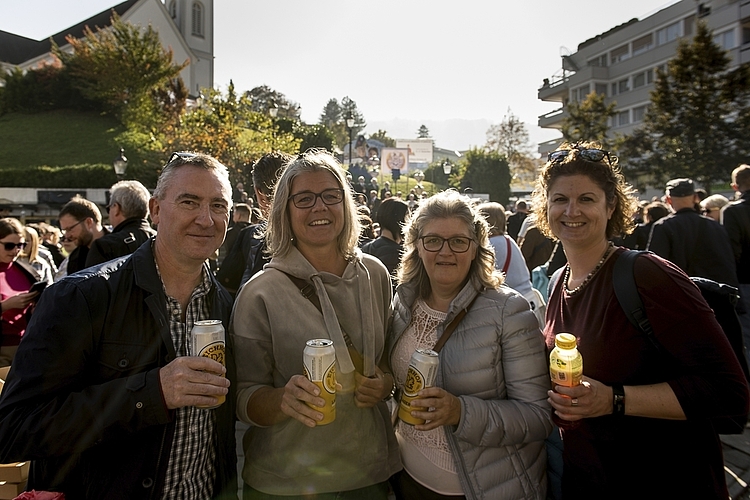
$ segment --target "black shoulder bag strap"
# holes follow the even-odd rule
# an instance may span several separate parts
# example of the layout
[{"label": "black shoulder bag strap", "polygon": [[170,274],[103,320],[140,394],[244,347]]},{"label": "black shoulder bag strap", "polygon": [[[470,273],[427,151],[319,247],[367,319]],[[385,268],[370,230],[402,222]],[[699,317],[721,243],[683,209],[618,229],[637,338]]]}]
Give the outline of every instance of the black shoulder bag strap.
[{"label": "black shoulder bag strap", "polygon": [[[301,294],[315,306],[321,314],[323,314],[320,300],[313,284],[301,278],[299,278],[283,271],[280,271],[284,274],[299,288]],[[362,356],[354,345],[349,335],[342,328],[341,331],[353,364],[358,373],[363,373],[364,361]]]},{"label": "black shoulder bag strap", "polygon": [[613,285],[616,296],[620,305],[629,321],[637,328],[643,332],[658,352],[662,353],[662,347],[656,338],[638,291],[635,280],[634,271],[634,267],[635,261],[643,252],[631,250],[627,250],[619,256],[614,265],[613,278]]}]

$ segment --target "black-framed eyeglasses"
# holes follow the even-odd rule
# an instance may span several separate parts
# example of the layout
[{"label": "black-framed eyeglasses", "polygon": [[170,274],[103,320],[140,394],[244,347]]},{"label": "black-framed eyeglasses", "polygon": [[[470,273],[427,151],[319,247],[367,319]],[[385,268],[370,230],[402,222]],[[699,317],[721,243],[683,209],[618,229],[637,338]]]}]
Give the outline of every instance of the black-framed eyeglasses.
[{"label": "black-framed eyeglasses", "polygon": [[419,238],[422,242],[424,249],[431,252],[437,252],[441,251],[447,241],[450,250],[456,253],[464,253],[469,250],[472,240],[471,238],[465,237],[455,236],[448,238],[444,238],[434,235],[430,235],[426,236],[423,236]]},{"label": "black-framed eyeglasses", "polygon": [[578,155],[585,160],[593,162],[601,162],[605,157],[611,166],[612,162],[609,151],[593,148],[574,147],[573,149],[567,150],[559,150],[548,153],[548,162],[553,163],[561,161],[571,153],[574,149],[578,151]]},{"label": "black-framed eyeglasses", "polygon": [[186,152],[173,152],[170,156],[166,164],[167,165],[178,159],[185,159],[192,158],[198,155],[195,155],[197,154]]},{"label": "black-framed eyeglasses", "polygon": [[0,242],[3,246],[6,252],[7,251],[13,251],[11,250],[17,249],[21,250],[26,248],[27,244],[26,242],[21,243],[5,242]]},{"label": "black-framed eyeglasses", "polygon": [[63,234],[67,233],[68,232],[85,221],[87,219],[83,219],[66,229],[62,229]]},{"label": "black-framed eyeglasses", "polygon": [[314,193],[309,191],[305,191],[291,195],[288,199],[292,201],[295,207],[299,209],[312,208],[316,203],[319,197],[325,205],[335,205],[341,203],[344,198],[344,190],[340,188],[331,188],[318,193]]}]

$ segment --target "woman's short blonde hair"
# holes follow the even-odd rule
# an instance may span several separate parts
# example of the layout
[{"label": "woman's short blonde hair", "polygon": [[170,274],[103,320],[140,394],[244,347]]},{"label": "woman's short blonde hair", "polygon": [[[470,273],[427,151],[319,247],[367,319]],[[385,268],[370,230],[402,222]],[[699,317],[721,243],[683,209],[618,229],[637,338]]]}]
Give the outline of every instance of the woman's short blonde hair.
[{"label": "woman's short blonde hair", "polygon": [[353,191],[346,179],[346,174],[340,164],[332,154],[323,149],[310,149],[290,160],[276,185],[272,199],[270,213],[267,228],[265,232],[268,251],[272,257],[282,257],[287,255],[294,245],[294,238],[289,211],[291,191],[294,180],[299,174],[326,171],[331,173],[340,187],[344,190],[343,208],[344,216],[344,225],[338,237],[338,251],[344,258],[349,259],[354,256],[361,231],[361,227],[353,197]]},{"label": "woman's short blonde hair", "polygon": [[502,283],[504,278],[500,272],[495,270],[495,254],[489,242],[489,227],[485,219],[474,206],[469,198],[460,194],[453,189],[435,195],[422,201],[407,223],[404,229],[405,236],[403,257],[397,272],[398,283],[415,283],[420,297],[427,298],[431,291],[431,285],[423,263],[419,255],[417,245],[425,226],[429,223],[437,220],[455,218],[463,222],[477,245],[477,255],[471,265],[468,277],[479,291],[484,288],[498,288]]},{"label": "woman's short blonde hair", "polygon": [[490,235],[493,236],[506,234],[506,223],[507,219],[504,207],[500,204],[496,202],[486,202],[479,205],[478,208],[479,212],[484,216],[487,221],[490,228]]},{"label": "woman's short blonde hair", "polygon": [[532,196],[533,205],[535,210],[533,215],[536,227],[547,237],[555,238],[548,221],[548,196],[550,188],[561,176],[585,175],[595,183],[604,191],[607,205],[615,210],[606,225],[606,239],[628,234],[634,229],[634,222],[632,216],[638,208],[638,202],[634,195],[635,191],[625,180],[618,163],[618,157],[608,154],[599,161],[592,161],[581,156],[581,152],[587,149],[602,149],[598,143],[590,142],[581,142],[574,144],[564,143],[556,151],[568,151],[567,155],[559,159],[548,161],[537,178],[535,190]]}]

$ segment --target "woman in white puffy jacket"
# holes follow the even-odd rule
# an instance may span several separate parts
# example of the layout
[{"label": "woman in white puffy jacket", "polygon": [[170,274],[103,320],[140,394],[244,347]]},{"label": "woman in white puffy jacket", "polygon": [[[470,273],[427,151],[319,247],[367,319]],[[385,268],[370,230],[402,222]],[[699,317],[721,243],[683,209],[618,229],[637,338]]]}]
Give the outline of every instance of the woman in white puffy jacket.
[{"label": "woman in white puffy jacket", "polygon": [[389,345],[390,361],[398,387],[403,388],[411,354],[418,348],[433,348],[445,329],[463,309],[468,310],[440,352],[436,387],[423,389],[411,404],[411,416],[427,420],[425,424],[412,426],[399,420],[396,427],[404,470],[392,480],[398,498],[464,498],[543,499],[546,494],[546,457],[543,442],[553,428],[546,394],[550,384],[544,343],[535,316],[522,296],[502,284],[502,276],[494,267],[494,255],[488,241],[488,225],[467,198],[452,190],[432,197],[422,203],[406,228],[405,254],[398,272],[399,284],[394,305],[394,318]]}]

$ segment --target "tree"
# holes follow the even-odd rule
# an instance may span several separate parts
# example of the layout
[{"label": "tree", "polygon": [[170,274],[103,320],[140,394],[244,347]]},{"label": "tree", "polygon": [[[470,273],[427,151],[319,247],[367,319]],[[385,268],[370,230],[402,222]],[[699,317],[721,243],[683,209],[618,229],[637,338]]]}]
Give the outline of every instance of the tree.
[{"label": "tree", "polygon": [[466,168],[460,183],[461,189],[472,188],[474,191],[488,193],[491,201],[495,201],[504,205],[508,203],[510,195],[510,183],[511,177],[509,164],[506,157],[495,151],[486,151],[476,148],[468,152],[465,157]]},{"label": "tree", "polygon": [[323,110],[319,118],[319,123],[329,128],[334,135],[338,146],[342,149],[349,143],[350,137],[350,132],[348,127],[346,121],[350,116],[355,121],[351,131],[351,135],[354,139],[366,126],[366,122],[363,116],[359,111],[355,102],[347,96],[342,99],[340,104],[335,98],[329,100]]},{"label": "tree", "polygon": [[266,85],[263,85],[246,92],[245,95],[249,98],[251,111],[268,114],[271,107],[275,105],[278,110],[277,117],[295,120],[300,120],[300,108],[299,104],[288,99],[284,94],[273,89]]},{"label": "tree", "polygon": [[681,40],[675,57],[668,63],[666,72],[658,72],[655,88],[651,95],[652,102],[645,116],[643,125],[630,137],[623,142],[621,157],[627,164],[625,171],[638,173],[648,171],[660,181],[676,177],[689,177],[701,183],[708,189],[714,183],[728,180],[733,168],[745,161],[750,151],[750,70],[746,63],[729,72],[730,59],[726,51],[713,42],[712,31],[700,20],[693,41]]},{"label": "tree", "polygon": [[375,133],[370,135],[370,139],[377,140],[381,142],[387,147],[396,147],[396,140],[390,137],[385,130],[380,129]]},{"label": "tree", "polygon": [[173,81],[179,78],[179,74],[189,61],[178,64],[173,63],[173,52],[163,47],[156,32],[150,25],[144,29],[122,21],[117,14],[112,14],[110,28],[98,28],[96,33],[86,26],[83,39],[68,36],[66,40],[71,46],[72,52],[63,51],[52,41],[52,52],[62,63],[73,79],[73,84],[85,98],[101,103],[105,111],[113,114],[126,126],[136,125],[144,119],[148,122],[146,128],[160,121],[158,96],[160,88],[167,92],[175,88]]},{"label": "tree", "polygon": [[608,120],[616,114],[616,102],[611,102],[608,106],[605,102],[605,95],[595,92],[591,92],[580,102],[571,102],[568,106],[568,116],[563,121],[561,131],[565,141],[573,143],[580,141],[596,141],[607,147],[608,141],[607,136],[609,129]]},{"label": "tree", "polygon": [[334,150],[335,142],[335,138],[332,132],[325,126],[318,124],[310,125],[298,123],[293,132],[294,136],[301,141],[299,148],[300,152],[312,148],[323,148],[330,151]]},{"label": "tree", "polygon": [[499,124],[493,125],[487,130],[487,142],[484,150],[496,152],[506,157],[510,166],[512,179],[525,183],[531,183],[536,176],[537,164],[534,158],[526,124],[508,108],[507,113]]},{"label": "tree", "polygon": [[167,150],[196,150],[211,154],[229,168],[232,181],[249,182],[249,173],[246,168],[264,154],[271,151],[298,152],[301,141],[292,134],[281,131],[276,128],[272,119],[266,114],[252,111],[248,96],[244,94],[238,98],[231,81],[225,96],[215,89],[208,90],[201,106],[183,116],[172,137],[168,138]]},{"label": "tree", "polygon": [[419,127],[419,128],[417,132],[417,138],[422,139],[426,139],[431,138],[429,130],[427,126],[423,124]]}]

